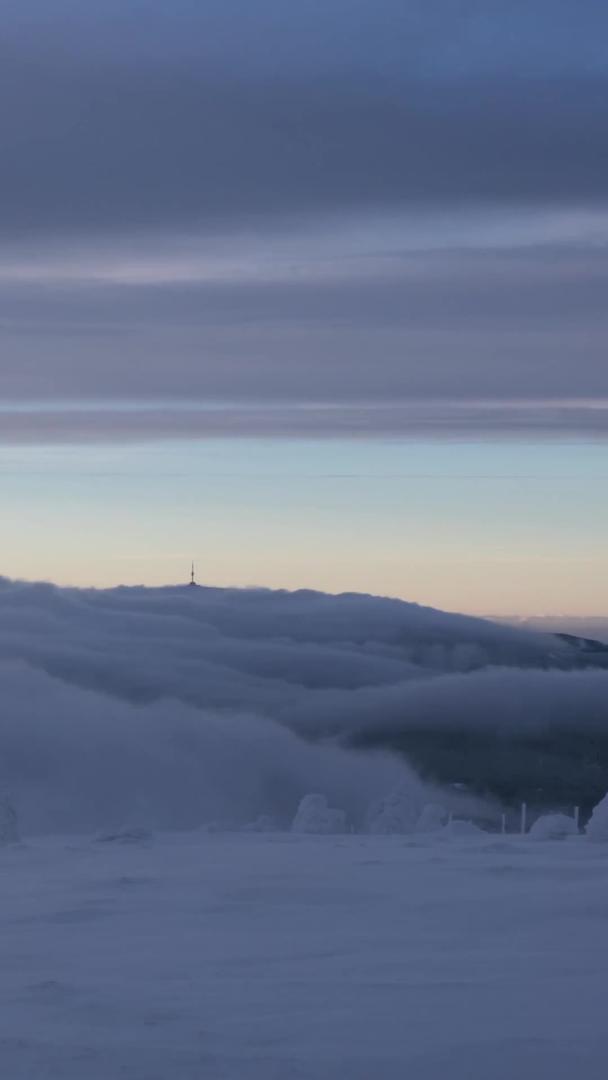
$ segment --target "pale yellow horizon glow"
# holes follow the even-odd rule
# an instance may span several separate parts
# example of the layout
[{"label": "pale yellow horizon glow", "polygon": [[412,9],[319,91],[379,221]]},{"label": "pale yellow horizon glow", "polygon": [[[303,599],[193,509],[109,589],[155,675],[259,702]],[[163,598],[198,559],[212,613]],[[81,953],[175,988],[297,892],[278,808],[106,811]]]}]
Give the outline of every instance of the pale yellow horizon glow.
[{"label": "pale yellow horizon glow", "polygon": [[225,439],[148,445],[19,447],[3,454],[0,481],[3,515],[1,574],[10,577],[83,587],[186,584],[192,558],[196,561],[198,582],[214,586],[316,589],[334,593],[356,591],[390,596],[446,610],[497,616],[604,616],[608,614],[608,507],[601,493],[605,488],[605,451],[602,444],[401,443],[396,441]]}]

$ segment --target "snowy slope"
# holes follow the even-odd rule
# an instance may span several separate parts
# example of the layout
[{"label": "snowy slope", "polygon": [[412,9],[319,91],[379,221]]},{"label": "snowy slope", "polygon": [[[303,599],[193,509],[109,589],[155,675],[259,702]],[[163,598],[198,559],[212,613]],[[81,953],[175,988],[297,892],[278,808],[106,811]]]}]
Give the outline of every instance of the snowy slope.
[{"label": "snowy slope", "polygon": [[1,851],[3,957],[0,969],[0,1072],[8,1080],[312,1080],[446,1080],[573,1080],[604,1080],[608,1050],[604,995],[608,958],[608,861],[604,847],[581,838],[556,843],[482,836],[468,841],[430,838],[271,836],[189,833],[129,843],[47,840]]}]

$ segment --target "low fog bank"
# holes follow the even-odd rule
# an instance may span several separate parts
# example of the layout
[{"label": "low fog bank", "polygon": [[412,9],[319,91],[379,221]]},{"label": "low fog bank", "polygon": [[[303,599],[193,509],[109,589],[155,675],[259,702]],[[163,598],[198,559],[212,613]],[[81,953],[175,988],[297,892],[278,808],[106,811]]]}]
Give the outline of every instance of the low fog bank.
[{"label": "low fog bank", "polygon": [[3,722],[0,731],[0,785],[18,798],[29,827],[105,827],[139,817],[145,827],[190,827],[212,820],[241,825],[263,813],[286,823],[307,791],[321,791],[357,826],[371,801],[404,784],[418,804],[436,800],[435,784],[445,787],[444,804],[455,797],[455,782],[483,797],[536,798],[540,805],[574,802],[590,805],[608,788],[608,672],[587,667],[575,649],[552,637],[389,599],[353,594],[195,588],[82,590],[0,580],[0,676],[3,693]]},{"label": "low fog bank", "polygon": [[401,756],[381,751],[363,752],[304,740],[271,719],[243,713],[202,711],[172,700],[136,705],[77,688],[20,664],[2,663],[0,669],[4,706],[0,737],[0,806],[15,809],[21,836],[59,832],[137,835],[149,831],[204,827],[219,828],[290,829],[302,799],[311,792],[322,793],[330,805],[339,808],[343,829],[366,830],[388,795],[401,815],[396,827],[413,825],[429,804],[463,815],[497,816],[496,806],[458,791],[442,790],[420,779]]},{"label": "low fog bank", "polygon": [[[382,707],[359,694],[342,727],[345,745],[389,748],[403,753],[420,774],[437,782],[463,784],[470,791],[491,793],[506,804],[517,804],[523,799],[542,808],[562,808],[580,805],[587,814],[608,789],[608,671],[568,671],[491,670],[439,677],[429,682],[404,685],[397,697],[392,687],[384,689]],[[332,721],[340,722],[332,708]]]},{"label": "low fog bank", "polygon": [[431,795],[402,759],[382,753],[354,753],[341,748],[306,742],[273,721],[246,714],[201,712],[177,702],[168,701],[136,706],[73,687],[21,665],[3,664],[0,668],[3,697],[3,720],[0,731],[0,793],[16,808],[23,833],[131,828],[148,829],[194,828],[206,823],[238,828],[266,814],[284,828],[290,824],[301,798],[309,791],[324,791],[332,802],[344,809],[352,826],[361,827],[370,803],[397,787],[406,786],[422,807]]},{"label": "low fog bank", "polygon": [[124,588],[109,590],[60,589],[50,585],[15,583],[0,579],[0,657],[19,659],[71,683],[137,702],[155,700],[169,695],[198,706],[225,708],[239,707],[274,712],[302,699],[303,692],[332,689],[350,691],[369,687],[399,684],[448,672],[468,672],[491,666],[536,668],[580,666],[581,658],[558,639],[391,599],[357,594],[330,595],[308,591],[290,592],[255,589],[168,588],[164,589]]}]

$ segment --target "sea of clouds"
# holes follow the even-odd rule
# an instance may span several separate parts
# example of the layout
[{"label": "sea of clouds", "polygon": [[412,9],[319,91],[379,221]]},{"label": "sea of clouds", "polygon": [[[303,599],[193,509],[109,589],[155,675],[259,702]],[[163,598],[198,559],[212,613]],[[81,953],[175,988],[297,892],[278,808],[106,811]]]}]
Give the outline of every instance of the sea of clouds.
[{"label": "sea of clouds", "polygon": [[0,729],[0,792],[16,806],[23,831],[89,830],[125,827],[186,828],[208,825],[242,826],[264,815],[282,825],[289,824],[303,795],[321,791],[355,829],[362,827],[374,801],[399,788],[420,808],[437,800],[464,813],[474,800],[421,779],[403,756],[389,749],[396,732],[476,729],[500,739],[513,730],[532,736],[578,727],[591,733],[606,731],[607,671],[566,669],[574,662],[568,647],[547,636],[389,599],[356,594],[194,588],[83,590],[0,580],[0,678],[2,710]]}]

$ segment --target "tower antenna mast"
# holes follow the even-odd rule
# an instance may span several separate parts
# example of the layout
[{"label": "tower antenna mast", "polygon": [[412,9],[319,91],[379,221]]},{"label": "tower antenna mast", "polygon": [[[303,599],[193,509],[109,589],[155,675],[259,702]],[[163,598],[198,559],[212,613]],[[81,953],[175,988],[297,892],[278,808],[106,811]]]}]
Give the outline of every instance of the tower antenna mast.
[{"label": "tower antenna mast", "polygon": [[195,571],[194,562],[192,562],[191,567],[191,572],[189,585],[191,586],[195,586],[196,585],[195,576]]}]

